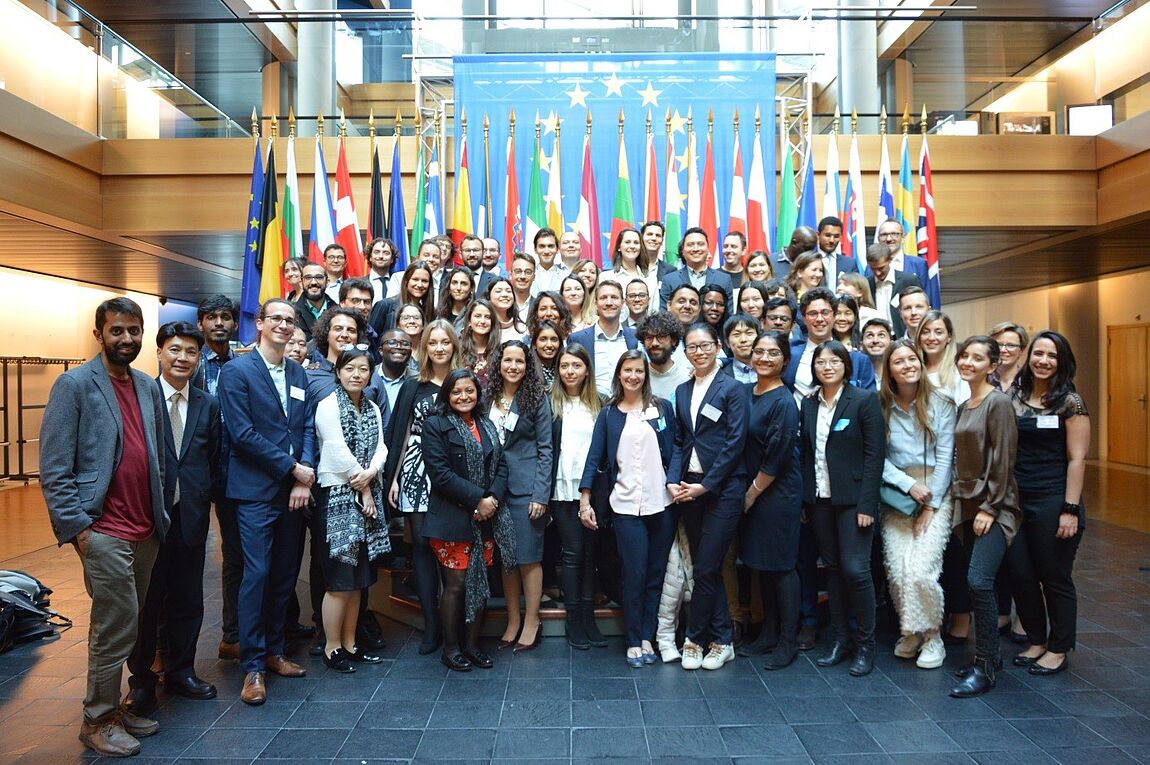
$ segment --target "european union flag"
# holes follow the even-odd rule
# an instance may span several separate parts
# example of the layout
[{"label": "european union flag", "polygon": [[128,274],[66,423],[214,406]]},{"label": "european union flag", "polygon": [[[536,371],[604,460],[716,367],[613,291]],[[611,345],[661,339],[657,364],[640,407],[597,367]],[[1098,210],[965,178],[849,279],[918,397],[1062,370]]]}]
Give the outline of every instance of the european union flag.
[{"label": "european union flag", "polygon": [[238,337],[240,342],[246,346],[256,340],[255,320],[260,308],[259,294],[261,278],[259,246],[261,211],[264,181],[264,174],[259,140],[255,140],[255,145],[252,178],[246,226],[240,306],[240,317],[238,329]]}]

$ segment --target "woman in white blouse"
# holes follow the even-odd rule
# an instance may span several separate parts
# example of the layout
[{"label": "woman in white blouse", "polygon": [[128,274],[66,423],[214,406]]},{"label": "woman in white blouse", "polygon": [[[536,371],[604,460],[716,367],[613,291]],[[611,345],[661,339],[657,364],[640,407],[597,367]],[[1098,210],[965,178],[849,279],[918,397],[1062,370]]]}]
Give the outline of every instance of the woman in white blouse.
[{"label": "woman in white blouse", "polygon": [[380,663],[381,657],[356,647],[355,639],[361,591],[375,582],[376,574],[371,561],[391,549],[383,513],[383,492],[379,474],[386,458],[381,412],[375,403],[362,395],[375,367],[369,352],[356,346],[346,346],[333,366],[339,386],[316,405],[315,424],[318,452],[317,481],[319,486],[318,507],[327,554],[323,562],[325,593],[322,605],[322,618],[326,643],[323,656],[325,665],[338,672],[355,672],[355,663]]},{"label": "woman in white blouse", "polygon": [[[627,285],[634,279],[640,279],[647,284],[649,295],[658,296],[659,289],[658,271],[654,262],[647,262],[648,256],[643,247],[639,230],[632,228],[625,228],[617,235],[613,252],[611,269],[602,271],[598,276],[598,283],[608,280],[615,281],[622,285]],[[651,301],[650,312],[657,308],[656,301]]]},{"label": "woman in white blouse", "polygon": [[578,516],[579,488],[596,418],[602,405],[595,387],[592,358],[582,345],[574,344],[562,351],[556,364],[557,378],[551,392],[553,418],[552,435],[554,466],[552,510],[562,549],[562,582],[566,612],[566,632],[568,643],[577,650],[586,650],[592,645],[605,648],[607,644],[595,623],[594,606],[597,533],[582,526]]}]

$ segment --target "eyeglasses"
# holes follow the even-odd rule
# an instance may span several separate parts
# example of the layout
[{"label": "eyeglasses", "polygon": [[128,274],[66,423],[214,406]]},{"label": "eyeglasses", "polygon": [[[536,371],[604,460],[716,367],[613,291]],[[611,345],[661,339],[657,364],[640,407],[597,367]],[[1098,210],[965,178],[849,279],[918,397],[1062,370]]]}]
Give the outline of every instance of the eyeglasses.
[{"label": "eyeglasses", "polygon": [[778,359],[783,357],[782,351],[775,349],[754,349],[751,355],[755,358],[763,358]]},{"label": "eyeglasses", "polygon": [[687,353],[708,352],[712,351],[717,345],[714,341],[706,341],[708,342],[695,343],[686,345],[685,349]]},{"label": "eyeglasses", "polygon": [[304,275],[302,278],[303,281],[326,281],[326,275]]},{"label": "eyeglasses", "polygon": [[393,340],[384,341],[382,344],[384,347],[389,348],[412,349],[412,345],[410,341]]},{"label": "eyeglasses", "polygon": [[648,299],[648,293],[635,293],[633,294],[628,294],[626,297],[627,300],[633,300]]},{"label": "eyeglasses", "polygon": [[725,301],[709,300],[703,301],[703,306],[709,308],[725,308],[726,306]]},{"label": "eyeglasses", "polygon": [[534,274],[534,269],[513,269],[511,273],[514,276],[529,276]]},{"label": "eyeglasses", "polygon": [[902,237],[902,232],[894,231],[890,231],[886,232],[880,232],[877,236],[881,239],[893,239]]},{"label": "eyeglasses", "polygon": [[835,357],[828,359],[819,359],[814,362],[814,366],[817,368],[835,368],[843,366],[843,360]]},{"label": "eyeglasses", "polygon": [[1005,350],[1011,350],[1015,351],[1020,350],[1022,346],[1020,344],[1012,343],[1008,343],[1000,342],[999,345],[1000,349]]},{"label": "eyeglasses", "polygon": [[288,326],[295,326],[296,322],[295,318],[290,316],[272,315],[263,317],[263,321],[269,322],[275,325],[284,324]]},{"label": "eyeglasses", "polygon": [[829,309],[822,310],[810,310],[805,312],[804,316],[809,319],[814,318],[829,318],[833,316],[833,311]]},{"label": "eyeglasses", "polygon": [[340,347],[341,352],[345,352],[355,350],[363,351],[367,351],[371,348],[368,344],[362,343],[356,344],[346,344]]}]

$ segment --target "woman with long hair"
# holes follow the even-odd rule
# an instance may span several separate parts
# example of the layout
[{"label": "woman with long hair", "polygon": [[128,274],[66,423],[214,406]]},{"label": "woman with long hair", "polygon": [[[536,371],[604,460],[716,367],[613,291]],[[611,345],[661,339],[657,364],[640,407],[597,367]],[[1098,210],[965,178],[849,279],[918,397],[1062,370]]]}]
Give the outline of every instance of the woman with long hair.
[{"label": "woman with long hair", "polygon": [[530,339],[530,347],[535,357],[536,367],[541,377],[545,390],[550,393],[558,370],[559,357],[563,342],[556,325],[551,320],[544,320],[536,324]]},{"label": "woman with long hair", "polygon": [[617,234],[612,253],[612,269],[602,271],[596,281],[613,280],[624,286],[636,278],[646,282],[650,295],[658,295],[659,282],[655,258],[649,259],[644,249],[639,231],[634,228],[624,228]]},{"label": "woman with long hair", "polygon": [[750,253],[744,264],[744,273],[743,284],[755,282],[765,282],[773,277],[773,272],[768,253],[761,250],[757,250]]},{"label": "woman with long hair", "polygon": [[572,271],[573,276],[581,280],[584,284],[588,292],[591,293],[598,283],[600,274],[600,269],[596,263],[590,259],[582,258]]},{"label": "woman with long hair", "polygon": [[923,318],[914,337],[915,344],[921,350],[927,376],[934,387],[950,397],[958,406],[970,396],[970,388],[961,377],[955,365],[955,340],[952,320],[948,315],[938,310],[931,310]]},{"label": "woman with long hair", "polygon": [[[875,515],[877,516],[886,440],[881,408],[877,394],[850,385],[853,372],[851,354],[841,342],[830,340],[819,344],[812,355],[811,372],[816,388],[801,403],[801,446],[805,512],[817,540],[820,555],[827,564],[827,586],[835,640],[830,651],[815,662],[823,668],[836,665],[855,655],[848,672],[857,677],[871,673],[874,659],[875,596],[870,567]],[[857,625],[856,636],[852,647],[848,616],[852,612]]]},{"label": "woman with long hair", "polygon": [[556,292],[550,291],[544,291],[535,296],[530,305],[526,322],[529,336],[534,337],[539,324],[545,321],[551,322],[560,336],[561,342],[565,342],[573,330],[573,323],[570,311],[560,295]]},{"label": "woman with long hair", "polygon": [[832,338],[842,343],[850,350],[861,350],[860,325],[859,309],[856,300],[850,294],[838,294],[837,303],[832,330]]},{"label": "woman with long hair", "polygon": [[881,316],[875,306],[872,291],[865,275],[855,272],[839,272],[837,293],[849,295],[856,300],[859,325],[864,324],[872,318]]},{"label": "woman with long hair", "polygon": [[941,666],[947,654],[940,633],[943,617],[944,595],[939,579],[951,525],[950,481],[954,449],[955,405],[945,396],[935,391],[927,376],[918,350],[909,339],[894,340],[883,355],[880,395],[887,431],[887,449],[883,472],[884,485],[904,503],[898,508],[884,504],[881,530],[890,594],[900,621],[901,635],[894,649],[895,657],[916,660],[917,667],[931,669]]},{"label": "woman with long hair", "polygon": [[413,544],[428,547],[437,561],[444,586],[439,608],[443,634],[442,663],[453,671],[469,671],[474,667],[488,669],[494,665],[489,655],[479,649],[478,641],[484,608],[490,593],[486,569],[492,565],[496,544],[506,565],[515,563],[514,532],[504,500],[507,484],[508,469],[496,429],[486,416],[478,377],[468,369],[455,369],[445,378],[430,416],[423,423],[423,452],[431,487],[429,507],[421,538],[413,540]]},{"label": "woman with long hair", "polygon": [[326,641],[323,652],[324,665],[340,673],[354,672],[356,663],[379,663],[383,658],[356,646],[356,629],[359,617],[361,592],[377,580],[373,560],[391,549],[383,507],[384,495],[380,473],[387,455],[382,416],[377,404],[362,395],[375,366],[369,351],[352,347],[339,353],[334,365],[335,389],[316,404],[315,427],[319,457],[316,472],[316,510],[320,522],[315,529],[324,540],[322,622]]},{"label": "woman with long hair", "polygon": [[500,344],[500,329],[497,323],[495,309],[487,299],[476,299],[469,304],[460,318],[460,356],[462,364],[473,371],[479,379],[481,386],[485,387],[488,379],[487,370],[489,357]]},{"label": "woman with long hair", "polygon": [[443,285],[439,299],[437,317],[455,323],[475,297],[473,272],[467,266],[457,266],[443,281]]},{"label": "woman with long hair", "polygon": [[577,331],[595,323],[595,314],[594,303],[589,298],[590,294],[581,280],[573,276],[567,276],[562,280],[559,290],[560,295],[572,318],[572,332]]},{"label": "woman with long hair", "polygon": [[497,278],[488,283],[487,298],[495,311],[496,326],[500,329],[501,339],[505,341],[514,338],[522,339],[528,336],[526,324],[520,319],[516,306],[514,289],[512,284],[507,278]]},{"label": "woman with long hair", "polygon": [[1068,652],[1075,648],[1078,597],[1071,573],[1085,523],[1082,496],[1086,458],[1090,443],[1090,424],[1086,406],[1075,388],[1076,361],[1068,339],[1056,331],[1044,330],[1033,338],[1012,399],[1018,430],[1018,446],[1015,471],[1023,523],[1007,555],[1018,615],[1030,645],[1014,659],[1014,666],[1026,666],[1031,675],[1055,675],[1069,667]]},{"label": "woman with long hair", "polygon": [[811,289],[821,286],[826,286],[825,279],[824,267],[819,253],[811,251],[801,254],[794,262],[790,271],[785,278],[785,282],[794,292],[797,298],[801,299],[802,295]]},{"label": "woman with long hair", "polygon": [[595,421],[601,407],[592,370],[593,362],[585,347],[576,343],[565,348],[558,358],[558,377],[551,391],[553,470],[554,475],[551,509],[561,543],[561,577],[566,616],[566,634],[569,645],[579,650],[586,650],[593,644],[603,647],[607,645],[595,622],[594,608],[597,532],[581,525],[578,510],[580,496],[579,485],[583,475]]},{"label": "woman with long hair", "polygon": [[[400,307],[396,316],[396,327],[406,335],[411,343],[412,347],[416,351],[421,347],[421,341],[426,322],[423,316],[422,310],[418,305],[408,304]],[[419,363],[418,352],[413,352],[408,362],[408,375],[415,376],[419,374]]]},{"label": "woman with long hair", "polygon": [[[633,349],[621,354],[612,379],[612,394],[597,417],[580,484],[579,517],[584,526],[595,531],[610,513],[622,564],[622,599],[627,645],[626,662],[632,669],[655,663],[657,658],[652,643],[656,632],[658,605],[668,558],[675,531],[674,515],[665,510],[672,503],[666,471],[674,452],[676,425],[674,409],[669,402],[656,398],[651,391],[649,363],[643,350]],[[595,507],[591,499],[597,475],[605,472],[608,485],[612,487],[605,507]]]},{"label": "woman with long hair", "polygon": [[[429,323],[423,331],[417,351],[419,375],[405,381],[398,394],[388,427],[388,458],[384,474],[384,483],[388,488],[388,501],[402,516],[413,541],[423,537],[422,528],[430,502],[430,485],[422,452],[422,433],[424,421],[432,409],[443,382],[454,368],[459,367],[459,343],[452,324],[441,318]],[[417,591],[425,625],[419,651],[423,655],[432,653],[440,644],[438,597],[439,585],[438,567],[429,547],[416,543],[413,547],[412,559]]]},{"label": "woman with long hair", "polygon": [[964,569],[973,607],[975,634],[975,655],[972,663],[956,673],[961,682],[949,691],[951,696],[961,698],[980,695],[994,688],[1001,663],[998,648],[998,610],[995,576],[1021,521],[1016,480],[1014,474],[1018,432],[1014,410],[1010,398],[991,383],[989,378],[1000,362],[997,342],[986,336],[971,336],[959,344],[957,365],[961,378],[969,386],[970,396],[959,408],[955,431],[955,453],[952,495],[957,504],[952,521],[965,561]]},{"label": "woman with long hair", "polygon": [[760,325],[760,329],[766,329],[765,322],[765,307],[769,299],[763,282],[751,282],[744,285],[739,291],[737,302],[737,313],[748,315],[756,319]]},{"label": "woman with long hair", "polygon": [[[516,567],[504,567],[503,584],[507,607],[508,622],[499,648],[514,646],[514,652],[533,650],[543,637],[539,611],[543,584],[542,571],[543,541],[551,495],[552,452],[550,403],[535,365],[534,355],[524,341],[513,339],[500,345],[491,362],[486,396],[491,403],[490,416],[500,434],[510,469],[506,501],[514,524],[517,559]],[[520,609],[520,595],[526,599],[526,615]]]},{"label": "woman with long hair", "polygon": [[1010,392],[1017,384],[1021,371],[1024,367],[1024,352],[1029,344],[1028,334],[1025,328],[1012,322],[1001,322],[990,329],[987,334],[998,342],[1001,356],[999,365],[992,377],[992,382],[1004,392]]}]

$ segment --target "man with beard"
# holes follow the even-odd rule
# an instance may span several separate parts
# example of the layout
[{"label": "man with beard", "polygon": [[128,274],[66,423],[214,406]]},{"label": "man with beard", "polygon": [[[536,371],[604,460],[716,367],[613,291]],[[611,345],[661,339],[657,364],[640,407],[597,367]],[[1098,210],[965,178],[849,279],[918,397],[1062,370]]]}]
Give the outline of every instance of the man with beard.
[{"label": "man with beard", "polygon": [[498,277],[483,268],[484,241],[475,235],[466,235],[461,241],[460,248],[461,256],[465,265],[472,271],[475,295],[483,295],[491,281]]},{"label": "man with beard", "polygon": [[652,390],[655,395],[674,404],[676,390],[679,385],[691,378],[691,369],[681,349],[681,343],[683,335],[683,324],[669,311],[659,311],[644,318],[639,324],[636,330],[636,337],[646,350],[650,364],[651,382]]},{"label": "man with beard", "polygon": [[158,677],[152,669],[157,647],[159,625],[164,623],[163,688],[168,695],[179,695],[193,699],[212,699],[218,694],[215,686],[197,677],[195,670],[196,647],[204,616],[203,578],[212,493],[219,483],[220,434],[221,422],[217,399],[190,384],[205,339],[193,323],[176,321],[162,325],[156,337],[160,375],[157,379],[169,415],[165,418],[166,500],[172,525],[158,552],[146,598],[140,611],[138,640],[128,660],[130,689],[123,704],[137,715],[147,715],[155,708]]},{"label": "man with beard", "polygon": [[237,511],[244,558],[244,570],[239,593],[240,658],[245,677],[240,699],[249,705],[263,704],[267,697],[265,673],[269,671],[285,677],[301,677],[306,670],[284,657],[284,623],[288,599],[294,590],[298,544],[302,528],[302,510],[308,503],[315,474],[312,466],[315,460],[314,428],[309,427],[308,416],[315,404],[307,394],[307,375],[300,365],[285,358],[285,347],[294,334],[296,313],[291,304],[279,298],[265,301],[255,322],[260,338],[252,352],[225,366],[220,378],[220,404],[229,439],[227,495],[238,502]]},{"label": "man with beard", "polygon": [[[484,271],[490,273],[495,277],[503,277],[505,274],[502,264],[502,259],[501,248],[498,240],[489,237],[483,239],[483,245],[482,266]],[[482,292],[476,292],[480,295],[485,294]]]},{"label": "man with beard", "polygon": [[140,607],[144,601],[156,556],[170,524],[164,501],[164,411],[160,391],[154,380],[130,366],[142,349],[143,313],[137,303],[124,297],[107,300],[96,309],[94,335],[102,351],[96,358],[61,375],[53,386],[43,416],[40,434],[41,487],[57,541],[74,545],[82,563],[86,588],[92,601],[88,642],[87,690],[79,739],[90,749],[103,756],[131,756],[140,752],[139,738],[157,733],[158,723],[119,707],[122,670],[136,640]]},{"label": "man with beard", "polygon": [[413,351],[410,339],[400,329],[392,329],[382,335],[379,345],[381,361],[374,376],[363,393],[376,403],[383,414],[385,427],[391,411],[393,411],[400,389],[407,378],[408,365]]},{"label": "man with beard", "polygon": [[336,301],[327,294],[327,274],[324,267],[318,264],[310,263],[302,269],[302,277],[303,295],[294,305],[297,314],[296,321],[310,339],[312,335],[312,330],[317,320],[326,310],[337,305]]}]

